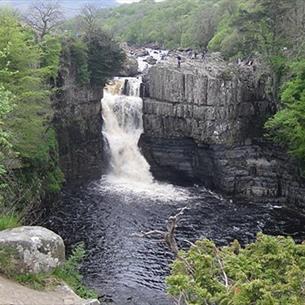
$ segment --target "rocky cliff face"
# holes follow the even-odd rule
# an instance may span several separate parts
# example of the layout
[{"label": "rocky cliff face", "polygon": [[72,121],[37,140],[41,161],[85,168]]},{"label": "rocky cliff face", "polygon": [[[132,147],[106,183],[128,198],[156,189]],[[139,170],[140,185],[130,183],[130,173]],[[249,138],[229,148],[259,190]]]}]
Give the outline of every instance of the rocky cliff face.
[{"label": "rocky cliff face", "polygon": [[305,193],[302,187],[304,182],[298,175],[298,169],[279,148],[268,144],[262,140],[263,124],[268,116],[274,113],[276,106],[268,96],[269,78],[261,72],[259,67],[230,65],[217,58],[211,58],[205,62],[195,61],[184,61],[179,70],[175,63],[170,61],[151,68],[145,81],[144,116],[144,133],[141,138],[140,145],[146,158],[150,162],[153,174],[160,179],[174,180],[183,183],[196,181],[230,195],[259,200],[267,199],[284,200],[288,199],[294,203],[303,201]]},{"label": "rocky cliff face", "polygon": [[93,88],[89,86],[78,86],[76,79],[76,70],[68,57],[63,58],[63,64],[56,82],[57,92],[53,101],[54,115],[54,125],[56,130],[59,147],[59,152],[60,166],[64,173],[67,183],[80,183],[92,179],[100,177],[102,169],[102,141],[101,128],[102,124],[101,111],[102,88]]}]

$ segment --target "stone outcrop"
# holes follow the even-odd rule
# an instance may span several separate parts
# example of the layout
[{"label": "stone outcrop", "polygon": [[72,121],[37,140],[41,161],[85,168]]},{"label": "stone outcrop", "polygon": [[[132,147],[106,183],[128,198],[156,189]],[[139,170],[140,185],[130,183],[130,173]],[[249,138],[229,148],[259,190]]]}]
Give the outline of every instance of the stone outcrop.
[{"label": "stone outcrop", "polygon": [[2,252],[10,261],[7,266],[0,266],[6,268],[10,268],[10,272],[17,274],[31,273],[35,274],[43,272],[49,272],[64,263],[65,257],[65,248],[64,243],[61,237],[53,232],[45,228],[37,226],[26,226],[17,228],[5,230],[0,232],[0,248]]},{"label": "stone outcrop", "polygon": [[62,60],[62,66],[56,81],[57,90],[53,100],[54,118],[53,123],[56,130],[59,147],[59,156],[60,166],[68,183],[81,183],[96,178],[100,177],[102,170],[102,141],[101,130],[102,126],[101,109],[101,100],[103,92],[102,86],[97,88],[91,87],[90,85],[82,86],[77,83],[76,68],[67,54]]},{"label": "stone outcrop", "polygon": [[138,62],[135,56],[129,55],[127,55],[125,61],[123,65],[122,71],[120,72],[118,76],[125,77],[133,77],[137,75],[138,73]]},{"label": "stone outcrop", "polygon": [[280,201],[287,200],[296,204],[302,204],[305,193],[304,186],[304,180],[299,176],[298,168],[279,147],[270,144],[263,140],[263,125],[267,118],[275,112],[276,105],[269,96],[270,81],[268,74],[264,74],[259,66],[244,66],[224,63],[220,58],[211,57],[203,61],[185,60],[179,69],[174,61],[159,64],[151,68],[145,80],[144,112],[143,116],[144,132],[140,140],[140,145],[145,156],[151,165],[152,173],[159,179],[165,179],[181,183],[198,182],[233,196],[262,201],[266,199]]}]

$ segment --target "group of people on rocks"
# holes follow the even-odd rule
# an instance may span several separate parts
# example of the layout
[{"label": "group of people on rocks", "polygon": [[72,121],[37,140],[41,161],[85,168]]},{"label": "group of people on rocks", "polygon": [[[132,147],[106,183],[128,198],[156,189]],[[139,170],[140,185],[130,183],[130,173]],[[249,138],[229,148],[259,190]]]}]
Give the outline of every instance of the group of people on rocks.
[{"label": "group of people on rocks", "polygon": [[[208,50],[204,50],[200,53],[199,53],[195,50],[189,49],[182,51],[185,53],[186,51],[186,57],[193,60],[200,59],[204,61],[206,59],[207,51]],[[176,57],[177,61],[177,67],[180,68],[181,66],[182,58],[180,54],[179,53]]]}]

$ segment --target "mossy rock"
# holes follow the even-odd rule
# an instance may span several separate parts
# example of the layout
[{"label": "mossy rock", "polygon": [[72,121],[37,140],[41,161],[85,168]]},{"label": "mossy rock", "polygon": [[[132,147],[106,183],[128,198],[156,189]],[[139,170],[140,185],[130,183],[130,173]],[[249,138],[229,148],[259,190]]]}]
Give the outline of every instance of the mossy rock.
[{"label": "mossy rock", "polygon": [[24,226],[22,227],[0,231],[0,271],[7,274],[24,274],[26,273],[35,274],[43,272],[50,272],[65,262],[65,248],[64,243],[61,237],[53,232],[45,228],[36,226]]}]

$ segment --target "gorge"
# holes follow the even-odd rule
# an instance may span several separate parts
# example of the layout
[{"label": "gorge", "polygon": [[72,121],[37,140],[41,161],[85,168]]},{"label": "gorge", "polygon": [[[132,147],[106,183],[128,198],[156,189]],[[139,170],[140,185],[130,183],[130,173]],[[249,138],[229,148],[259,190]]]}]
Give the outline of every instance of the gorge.
[{"label": "gorge", "polygon": [[[167,220],[181,208],[188,207],[177,229],[178,247],[189,248],[187,240],[191,242],[204,237],[212,239],[219,245],[225,245],[235,239],[245,244],[254,240],[257,232],[290,235],[301,241],[305,235],[304,227],[305,218],[290,205],[284,206],[285,185],[283,181],[283,193],[279,194],[279,180],[275,170],[286,169],[283,158],[281,167],[276,166],[280,161],[274,157],[277,153],[272,149],[268,156],[268,147],[257,145],[255,137],[261,136],[261,129],[265,114],[273,111],[273,104],[264,93],[265,83],[255,82],[252,71],[247,69],[244,79],[238,74],[223,75],[227,65],[223,62],[213,63],[213,59],[204,63],[183,62],[181,70],[177,70],[175,62],[170,57],[166,63],[154,66],[144,78],[145,89],[143,107],[140,95],[141,80],[136,78],[115,79],[113,83],[106,88],[102,102],[104,150],[104,159],[109,161],[108,171],[100,179],[78,188],[68,187],[62,192],[61,202],[47,219],[46,226],[60,234],[69,247],[81,241],[85,242],[88,255],[82,269],[88,286],[96,289],[103,304],[122,304],[144,305],[149,304],[168,305],[174,303],[165,293],[164,277],[169,273],[169,264],[174,257],[160,238],[140,238],[137,233],[153,230],[164,230]],[[189,63],[202,70],[208,67],[219,67],[220,71],[215,72],[192,74],[188,68]],[[287,179],[287,185],[296,185],[297,175],[291,175],[291,180]],[[205,187],[212,187],[222,192],[216,193]],[[230,198],[222,197],[221,193],[230,194]],[[97,105],[95,115],[100,111]],[[289,195],[295,194],[289,188]],[[140,150],[137,144],[140,137]]]},{"label": "gorge", "polygon": [[95,7],[81,0],[76,4],[79,10],[66,12],[67,6],[60,1],[32,1],[27,12],[0,6],[0,305],[275,305],[305,305],[305,4],[305,0],[121,0],[126,3],[110,8]]}]

